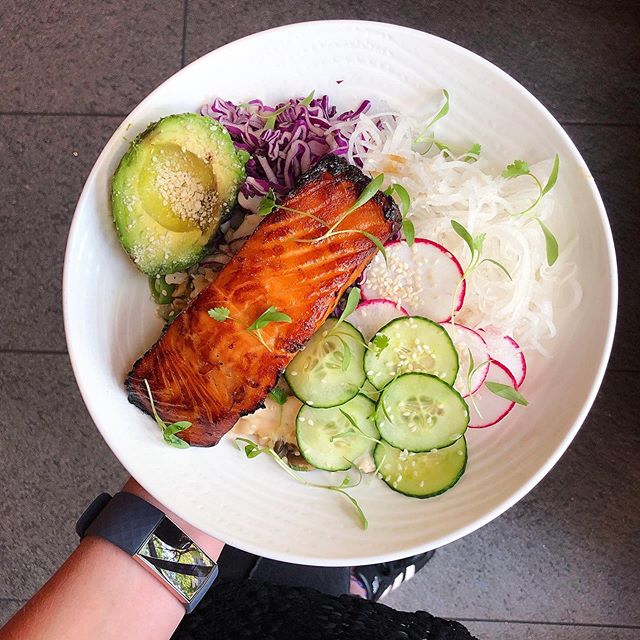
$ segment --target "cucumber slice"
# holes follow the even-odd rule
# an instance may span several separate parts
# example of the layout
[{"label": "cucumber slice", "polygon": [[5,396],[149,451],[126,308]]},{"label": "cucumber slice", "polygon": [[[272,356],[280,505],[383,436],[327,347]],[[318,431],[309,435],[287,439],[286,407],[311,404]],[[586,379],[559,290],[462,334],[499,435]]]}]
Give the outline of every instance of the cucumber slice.
[{"label": "cucumber slice", "polygon": [[[296,433],[299,450],[306,460],[316,468],[331,471],[348,470],[356,460],[366,453],[371,453],[376,443],[373,439],[379,439],[379,434],[374,421],[375,402],[359,393],[352,399],[339,407],[327,408],[317,408],[304,405],[300,408],[296,421]],[[351,417],[359,429],[356,429],[345,414]]]},{"label": "cucumber slice", "polygon": [[408,373],[400,376],[384,388],[376,406],[376,425],[383,439],[393,446],[413,452],[423,452],[446,447],[457,441],[466,431],[469,421],[469,411],[466,403],[457,391],[435,376],[422,373]]},{"label": "cucumber slice", "polygon": [[[336,319],[330,317],[312,337],[302,351],[296,355],[286,369],[284,376],[295,396],[308,405],[323,408],[334,407],[343,404],[357,395],[366,378],[363,365],[365,346],[363,337],[357,329],[347,322],[338,323]],[[347,365],[345,367],[345,352]]]},{"label": "cucumber slice", "polygon": [[467,460],[467,447],[465,438],[461,437],[451,446],[431,452],[421,453],[407,453],[384,442],[376,446],[374,453],[374,459],[380,475],[385,483],[394,490],[405,495],[418,498],[429,498],[443,493],[455,485],[463,474],[466,468]]},{"label": "cucumber slice", "polygon": [[368,350],[365,355],[364,364],[367,377],[376,388],[381,389],[398,375],[409,372],[421,372],[435,375],[449,384],[453,384],[456,378],[459,364],[456,349],[449,335],[440,325],[420,316],[410,316],[394,319],[376,333],[388,337],[388,344],[382,351]]}]

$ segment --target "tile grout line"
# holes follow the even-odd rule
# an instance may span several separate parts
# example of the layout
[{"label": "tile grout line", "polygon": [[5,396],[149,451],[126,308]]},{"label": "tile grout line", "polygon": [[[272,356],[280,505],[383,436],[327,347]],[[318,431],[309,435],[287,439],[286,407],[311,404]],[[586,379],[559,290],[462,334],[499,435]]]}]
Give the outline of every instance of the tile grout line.
[{"label": "tile grout line", "polygon": [[[0,117],[107,117],[118,118],[125,119],[130,113],[93,112],[39,111],[9,110],[5,111],[0,111]],[[586,122],[557,120],[561,126],[581,126],[613,128],[615,127],[626,128],[631,128],[640,127],[640,122]],[[184,0],[184,11],[185,21],[183,27],[183,43],[181,57],[181,68],[185,66],[186,60],[186,24],[188,0]]]},{"label": "tile grout line", "polygon": [[186,47],[187,29],[188,7],[188,0],[183,0],[183,21],[182,38],[181,61],[181,68],[184,68],[185,64],[186,56]]},{"label": "tile grout line", "polygon": [[524,620],[472,618],[468,618],[456,617],[455,620],[462,622],[481,622],[495,623],[518,624],[540,625],[573,627],[596,628],[629,629],[640,629],[640,625],[633,625],[609,623],[586,623],[574,622],[554,621]]}]

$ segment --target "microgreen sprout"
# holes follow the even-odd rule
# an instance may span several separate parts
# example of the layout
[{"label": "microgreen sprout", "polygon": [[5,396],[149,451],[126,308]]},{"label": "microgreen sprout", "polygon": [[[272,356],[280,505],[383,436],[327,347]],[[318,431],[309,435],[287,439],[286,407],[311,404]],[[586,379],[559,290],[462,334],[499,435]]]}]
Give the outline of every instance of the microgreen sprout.
[{"label": "microgreen sprout", "polygon": [[[291,317],[277,310],[276,306],[271,306],[266,310],[250,325],[245,330],[251,333],[271,352],[270,348],[266,343],[260,331],[269,324],[273,322],[281,322],[292,323]],[[208,310],[208,314],[214,321],[223,322],[228,319],[235,320],[230,314],[229,309],[225,307],[216,307]]]},{"label": "microgreen sprout", "polygon": [[310,106],[311,102],[313,99],[316,90],[312,90],[303,100],[300,100],[299,104],[305,106]]},{"label": "microgreen sprout", "polygon": [[455,220],[451,220],[451,225],[454,231],[467,245],[470,251],[470,260],[459,281],[454,292],[453,301],[453,308],[450,321],[454,324],[455,306],[455,302],[458,298],[459,290],[466,278],[484,263],[490,263],[497,267],[512,281],[512,277],[506,267],[496,260],[489,258],[482,258],[482,253],[486,236],[487,235],[483,233],[473,237],[466,228],[462,224]]},{"label": "microgreen sprout", "polygon": [[346,217],[365,204],[374,197],[384,180],[384,174],[380,174],[368,183],[354,203],[338,219],[331,227],[323,219],[308,212],[295,209],[282,205],[277,204],[275,193],[272,189],[259,202],[257,212],[263,217],[270,214],[276,209],[297,213],[310,218],[323,225],[327,230],[320,236],[310,239],[297,239],[296,242],[305,243],[311,243],[321,241],[337,235],[348,233],[356,233],[362,235],[371,241],[382,254],[386,262],[387,258],[384,246],[378,237],[366,231],[358,229],[336,229]]},{"label": "microgreen sprout", "polygon": [[400,210],[402,218],[402,230],[408,245],[413,245],[415,238],[415,229],[412,221],[407,218],[410,208],[410,197],[406,189],[401,185],[397,183],[393,183],[386,189],[384,193],[389,196],[393,196],[394,192],[397,196],[400,203]]},{"label": "microgreen sprout", "polygon": [[282,209],[282,210],[300,214],[306,217],[308,217],[318,222],[328,228],[328,224],[323,220],[317,216],[308,212],[299,210],[282,205],[277,204],[276,195],[272,188],[268,192],[259,202],[257,211],[258,215],[264,217],[270,214],[276,209]]},{"label": "microgreen sprout", "polygon": [[362,528],[366,530],[368,527],[368,521],[362,509],[356,499],[349,494],[347,490],[356,486],[360,483],[362,476],[361,472],[355,467],[359,477],[354,481],[351,476],[346,475],[338,485],[323,485],[310,482],[303,477],[289,466],[271,447],[262,447],[250,440],[245,438],[236,438],[235,442],[239,449],[244,451],[247,458],[254,458],[264,453],[274,459],[278,465],[300,484],[315,488],[333,491],[345,497],[351,503],[355,510]]},{"label": "microgreen sprout", "polygon": [[341,414],[345,417],[353,428],[358,434],[366,439],[380,444],[381,442],[380,440],[369,435],[364,432],[358,425],[354,418],[347,412],[340,408],[339,410]]},{"label": "microgreen sprout", "polygon": [[266,343],[261,333],[261,330],[270,324],[275,322],[284,323],[291,323],[292,319],[290,316],[277,310],[276,306],[270,306],[250,325],[245,329],[249,332],[254,334],[263,345],[271,352],[270,348]]},{"label": "microgreen sprout", "polygon": [[336,323],[332,329],[327,334],[326,338],[333,336],[337,337],[341,343],[343,348],[342,355],[342,370],[345,371],[347,370],[351,361],[351,350],[347,342],[337,330],[344,320],[355,310],[359,303],[361,295],[360,289],[354,286],[349,292],[345,306]]},{"label": "microgreen sprout", "polygon": [[[442,92],[444,97],[444,102],[439,110],[424,127],[422,131],[414,140],[414,144],[419,144],[430,143],[429,148],[433,142],[434,138],[431,129],[435,124],[449,113],[450,103],[450,98],[447,90],[443,88]],[[424,152],[428,151],[428,149]]]},{"label": "microgreen sprout", "polygon": [[157,412],[148,381],[144,378],[144,382],[150,402],[152,413],[155,420],[162,432],[163,438],[168,444],[177,448],[187,448],[189,447],[188,443],[178,437],[176,434],[187,429],[192,426],[192,423],[188,421],[180,421],[173,423],[167,423],[160,418]]},{"label": "microgreen sprout", "polygon": [[361,292],[359,288],[353,287],[349,292],[345,306],[337,321],[336,325],[334,326],[334,330],[350,315],[351,315],[358,305],[360,301],[361,296]]},{"label": "microgreen sprout", "polygon": [[520,394],[518,390],[511,386],[497,382],[487,381],[485,385],[487,389],[496,395],[512,402],[525,406],[529,404],[527,400]]},{"label": "microgreen sprout", "polygon": [[[558,153],[556,154],[551,172],[545,185],[531,172],[528,163],[522,160],[516,160],[505,168],[501,175],[505,180],[509,180],[519,177],[526,176],[532,179],[538,188],[538,194],[533,203],[528,207],[522,211],[518,212],[512,215],[519,216],[529,214],[535,209],[545,195],[551,191],[557,182],[560,161]],[[557,259],[559,254],[558,242],[551,230],[543,223],[539,216],[535,215],[532,218],[537,221],[543,233],[545,239],[547,263],[549,266],[553,266]]]}]

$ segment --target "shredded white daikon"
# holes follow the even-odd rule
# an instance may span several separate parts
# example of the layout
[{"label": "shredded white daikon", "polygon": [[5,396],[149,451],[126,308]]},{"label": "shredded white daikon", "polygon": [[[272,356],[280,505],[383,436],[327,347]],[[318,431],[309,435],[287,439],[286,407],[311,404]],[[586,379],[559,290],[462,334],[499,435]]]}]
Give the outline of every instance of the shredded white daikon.
[{"label": "shredded white daikon", "polygon": [[[446,152],[421,154],[416,151],[414,142],[421,129],[420,122],[410,117],[395,114],[383,116],[381,126],[362,114],[350,141],[349,160],[360,159],[364,164],[364,170],[373,174],[384,173],[387,185],[395,181],[405,187],[411,197],[410,218],[414,224],[417,237],[424,237],[440,243],[454,254],[465,270],[470,260],[470,251],[466,244],[452,229],[451,219],[464,225],[472,236],[486,234],[482,257],[497,260],[509,271],[512,281],[495,265],[485,262],[468,275],[466,298],[462,309],[456,316],[457,321],[473,328],[489,328],[514,337],[524,351],[534,350],[548,357],[548,343],[556,334],[556,320],[559,309],[572,310],[580,303],[582,292],[576,276],[577,266],[571,259],[576,239],[560,247],[559,258],[551,268],[547,264],[545,242],[540,226],[531,216],[536,215],[552,228],[557,215],[552,190],[529,215],[514,215],[528,208],[539,193],[534,181],[528,176],[507,180],[500,176],[501,168],[490,167],[481,156],[477,162],[467,162]],[[531,171],[544,185],[552,167],[552,159],[532,166]]]}]

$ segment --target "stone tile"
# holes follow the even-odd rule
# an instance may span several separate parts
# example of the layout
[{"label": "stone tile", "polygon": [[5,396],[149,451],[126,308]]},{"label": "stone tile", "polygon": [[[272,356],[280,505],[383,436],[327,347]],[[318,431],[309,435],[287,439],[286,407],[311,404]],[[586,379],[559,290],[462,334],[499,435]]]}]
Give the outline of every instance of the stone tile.
[{"label": "stone tile", "polygon": [[638,321],[640,314],[640,264],[638,242],[638,210],[640,206],[640,182],[637,177],[640,173],[640,127],[594,127],[582,126],[564,126],[583,156],[596,180],[609,216],[615,242],[619,274],[619,304],[616,337],[610,364],[612,369],[640,370],[640,331]]},{"label": "stone tile", "polygon": [[640,629],[630,629],[610,627],[563,626],[506,622],[473,621],[464,623],[472,634],[476,635],[479,640],[547,640],[551,639],[558,640],[637,640]]},{"label": "stone tile", "polygon": [[640,545],[638,534],[640,530],[640,465],[640,437],[635,406],[629,399],[629,391],[640,383],[640,375],[609,372],[590,416],[568,451],[548,476],[524,499],[501,517],[478,531],[439,550],[427,566],[412,580],[392,594],[385,603],[403,610],[425,609],[435,615],[451,618],[634,625],[640,625],[639,595]]},{"label": "stone tile", "polygon": [[120,118],[70,117],[0,116],[0,224],[1,234],[0,271],[3,275],[5,296],[10,302],[0,307],[0,349],[65,350],[62,314],[61,285],[63,259],[69,225],[85,179],[103,146],[120,122]]},{"label": "stone tile", "polygon": [[522,3],[505,4],[470,0],[453,3],[442,0],[423,3],[406,0],[390,3],[368,3],[361,0],[314,0],[302,3],[295,0],[277,0],[267,3],[227,5],[223,21],[207,0],[190,0],[188,10],[186,60],[191,61],[207,52],[236,39],[264,29],[302,21],[328,19],[363,19],[396,23],[426,31],[457,43],[488,59],[509,73],[533,93],[561,120],[588,122],[640,122],[640,78],[635,61],[640,57],[640,41],[637,37],[640,14],[637,7],[627,3],[610,3],[602,0],[586,3],[561,3],[545,0],[533,6]]},{"label": "stone tile", "polygon": [[76,386],[67,355],[34,355],[0,354],[0,429],[3,435],[0,456],[3,498],[0,504],[0,545],[2,560],[2,572],[0,576],[0,598],[28,599],[64,560],[77,543],[74,527],[76,519],[98,492],[117,490],[127,475],[110,452],[88,415]]},{"label": "stone tile", "polygon": [[0,93],[0,111],[127,113],[152,89],[180,68],[182,47],[183,12],[182,3],[174,0],[130,0],[126,2],[115,0],[55,0],[44,3],[31,3],[18,0],[3,0],[0,13],[3,37],[0,46],[0,75],[4,89]]},{"label": "stone tile", "polygon": [[0,627],[4,624],[24,605],[25,601],[21,600],[13,599],[6,599],[0,598]]}]

